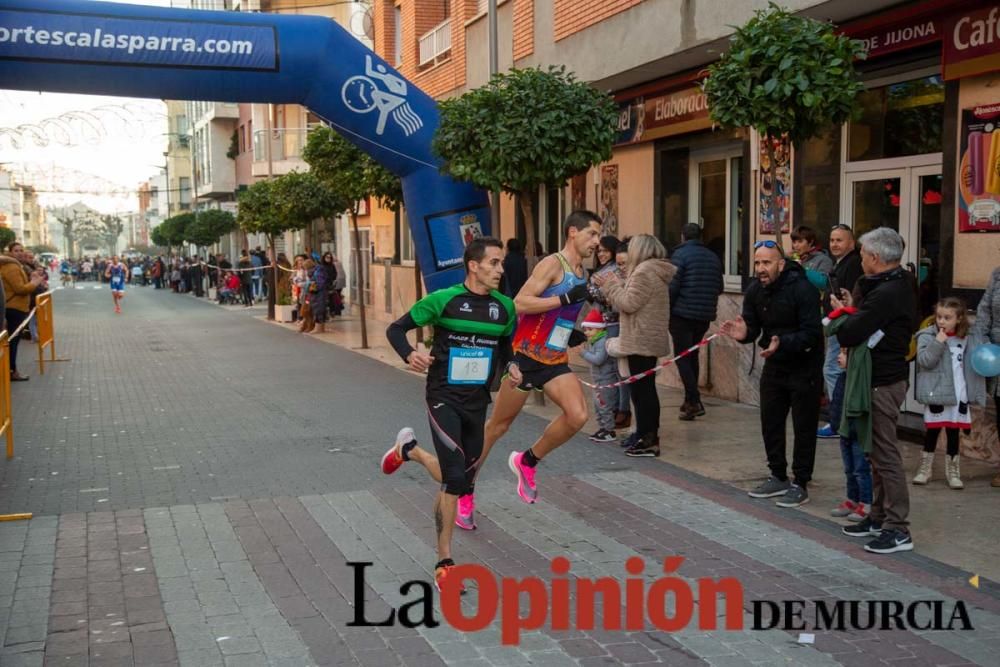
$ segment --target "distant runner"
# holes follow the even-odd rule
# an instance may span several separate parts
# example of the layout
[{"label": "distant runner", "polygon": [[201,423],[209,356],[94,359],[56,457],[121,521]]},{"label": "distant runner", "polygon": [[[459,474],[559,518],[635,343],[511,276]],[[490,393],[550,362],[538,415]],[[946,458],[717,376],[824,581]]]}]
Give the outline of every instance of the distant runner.
[{"label": "distant runner", "polygon": [[129,273],[128,269],[124,264],[120,263],[118,256],[113,256],[105,272],[105,277],[109,279],[109,285],[113,297],[115,312],[122,313],[120,302],[124,295],[125,285],[128,280]]}]

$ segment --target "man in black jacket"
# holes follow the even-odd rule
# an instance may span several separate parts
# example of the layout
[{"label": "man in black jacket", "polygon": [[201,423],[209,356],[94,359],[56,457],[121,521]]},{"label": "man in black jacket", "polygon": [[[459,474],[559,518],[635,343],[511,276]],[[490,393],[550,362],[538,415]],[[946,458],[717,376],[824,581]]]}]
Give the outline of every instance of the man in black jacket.
[{"label": "man in black jacket", "polygon": [[871,384],[872,450],[869,454],[873,475],[873,500],[870,514],[864,521],[842,528],[845,535],[864,538],[875,537],[864,548],[870,552],[883,554],[913,550],[908,521],[909,503],[908,486],[897,438],[897,421],[907,388],[909,373],[907,357],[912,335],[916,328],[916,298],[912,276],[900,266],[904,246],[901,236],[889,227],[880,227],[860,237],[862,266],[865,275],[858,281],[853,294],[842,289],[840,299],[830,299],[835,308],[856,305],[859,309],[838,329],[837,337],[841,346],[851,348],[867,344],[871,351]]},{"label": "man in black jacket", "polygon": [[[669,286],[671,308],[669,326],[675,352],[679,353],[702,340],[711,322],[716,318],[718,298],[723,289],[723,275],[722,264],[717,255],[701,242],[702,229],[698,224],[690,223],[682,228],[682,244],[676,248],[671,259],[677,270]],[[685,398],[680,410],[680,420],[690,421],[705,414],[698,387],[700,349],[677,361],[677,368],[685,389]]]},{"label": "man in black jacket", "polygon": [[[724,323],[720,331],[740,343],[750,343],[759,340],[760,354],[765,360],[760,382],[760,405],[762,433],[771,474],[766,481],[749,492],[752,498],[780,497],[776,505],[783,507],[797,507],[809,501],[807,485],[811,479],[814,466],[823,356],[823,332],[818,304],[819,294],[806,277],[803,269],[797,262],[787,261],[781,247],[772,240],[755,243],[754,265],[756,277],[745,294],[742,316]],[[795,482],[788,481],[786,453],[786,420],[790,409],[792,413],[794,437],[792,468]]]},{"label": "man in black jacket", "polygon": [[[858,279],[863,275],[859,250],[856,246],[853,230],[848,225],[838,224],[832,228],[829,239],[829,249],[835,263],[830,273],[828,294],[844,289],[852,293]],[[835,336],[828,338],[823,372],[827,397],[832,399],[837,380],[842,371],[836,362],[840,347]],[[835,438],[839,437],[829,425],[818,430],[818,437]],[[823,308],[828,315],[831,309],[828,298]]]}]

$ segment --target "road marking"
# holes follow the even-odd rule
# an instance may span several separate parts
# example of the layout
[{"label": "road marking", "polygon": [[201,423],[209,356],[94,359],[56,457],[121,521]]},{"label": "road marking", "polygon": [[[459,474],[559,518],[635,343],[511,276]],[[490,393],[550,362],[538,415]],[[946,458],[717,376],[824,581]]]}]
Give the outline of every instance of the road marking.
[{"label": "road marking", "polygon": [[169,465],[167,466],[156,466],[152,469],[155,471],[172,470],[180,469],[181,465]]},{"label": "road marking", "polygon": [[95,488],[81,489],[79,493],[94,493],[107,491],[110,489],[107,487],[97,487]]}]

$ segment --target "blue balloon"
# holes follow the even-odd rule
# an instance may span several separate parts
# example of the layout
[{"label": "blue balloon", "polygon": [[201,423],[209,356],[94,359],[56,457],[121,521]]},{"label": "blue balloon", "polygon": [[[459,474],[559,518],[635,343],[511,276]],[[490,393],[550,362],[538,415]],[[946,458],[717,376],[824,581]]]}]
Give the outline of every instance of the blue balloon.
[{"label": "blue balloon", "polygon": [[990,378],[1000,375],[1000,345],[990,343],[979,346],[972,354],[971,363],[976,373],[984,377]]}]

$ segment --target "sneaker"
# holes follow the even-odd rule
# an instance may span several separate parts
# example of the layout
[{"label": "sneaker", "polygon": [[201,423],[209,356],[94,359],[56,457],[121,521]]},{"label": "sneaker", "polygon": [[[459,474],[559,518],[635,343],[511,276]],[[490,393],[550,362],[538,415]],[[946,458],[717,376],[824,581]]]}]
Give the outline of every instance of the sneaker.
[{"label": "sneaker", "polygon": [[631,457],[650,457],[654,458],[660,456],[659,438],[654,436],[650,436],[641,439],[636,445],[626,450],[625,455]]},{"label": "sneaker", "polygon": [[822,427],[817,430],[817,438],[824,439],[839,439],[840,436],[838,432],[834,429],[832,425],[829,423]]},{"label": "sneaker", "polygon": [[846,517],[856,510],[857,504],[849,499],[844,501],[830,512],[830,516],[841,518]]},{"label": "sneaker", "polygon": [[[449,560],[447,561],[443,561],[436,566],[434,572],[435,586],[439,593],[441,593],[443,587],[451,572],[455,566],[454,562]],[[466,592],[465,586],[460,583],[460,594],[464,595]]]},{"label": "sneaker", "polygon": [[791,482],[787,480],[783,481],[779,480],[772,475],[763,483],[748,492],[748,495],[753,498],[769,498],[784,495],[790,488]]},{"label": "sneaker", "polygon": [[702,402],[699,402],[695,404],[691,404],[693,411],[695,417],[701,417],[706,415],[706,411]]},{"label": "sneaker", "polygon": [[639,442],[640,438],[639,433],[633,432],[628,436],[620,443],[620,447],[627,449],[635,446]]},{"label": "sneaker", "polygon": [[867,518],[870,511],[870,504],[862,503],[858,503],[855,508],[856,509],[846,517],[848,521],[855,522],[860,522]]},{"label": "sneaker", "polygon": [[535,469],[527,466],[522,463],[523,453],[516,452],[512,452],[508,459],[508,463],[510,468],[518,478],[518,484],[517,489],[519,497],[526,503],[531,504],[535,503],[537,496],[537,488],[534,480],[535,474]]},{"label": "sneaker", "polygon": [[409,427],[405,427],[398,432],[395,443],[383,456],[381,460],[381,468],[383,473],[387,475],[393,474],[405,461],[402,455],[402,446],[416,440],[413,429]]},{"label": "sneaker", "polygon": [[864,549],[869,552],[880,554],[888,554],[903,551],[911,551],[913,547],[912,539],[909,533],[905,533],[901,531],[889,529],[882,531],[878,537],[865,545]]},{"label": "sneaker", "polygon": [[678,418],[683,421],[694,421],[697,415],[697,406],[696,406],[686,402],[682,404]]},{"label": "sneaker", "polygon": [[790,508],[798,507],[809,502],[809,498],[808,493],[805,487],[793,483],[786,492],[776,503],[777,507]]},{"label": "sneaker", "polygon": [[467,530],[474,530],[477,528],[474,518],[474,512],[475,508],[474,495],[470,493],[459,497],[458,502],[458,506],[455,523],[458,527]]},{"label": "sneaker", "polygon": [[612,442],[617,440],[616,432],[604,429],[601,429],[589,437],[592,442],[602,443]]},{"label": "sneaker", "polygon": [[852,537],[876,537],[882,534],[881,524],[874,522],[869,515],[859,523],[842,527],[842,533],[847,536]]}]

